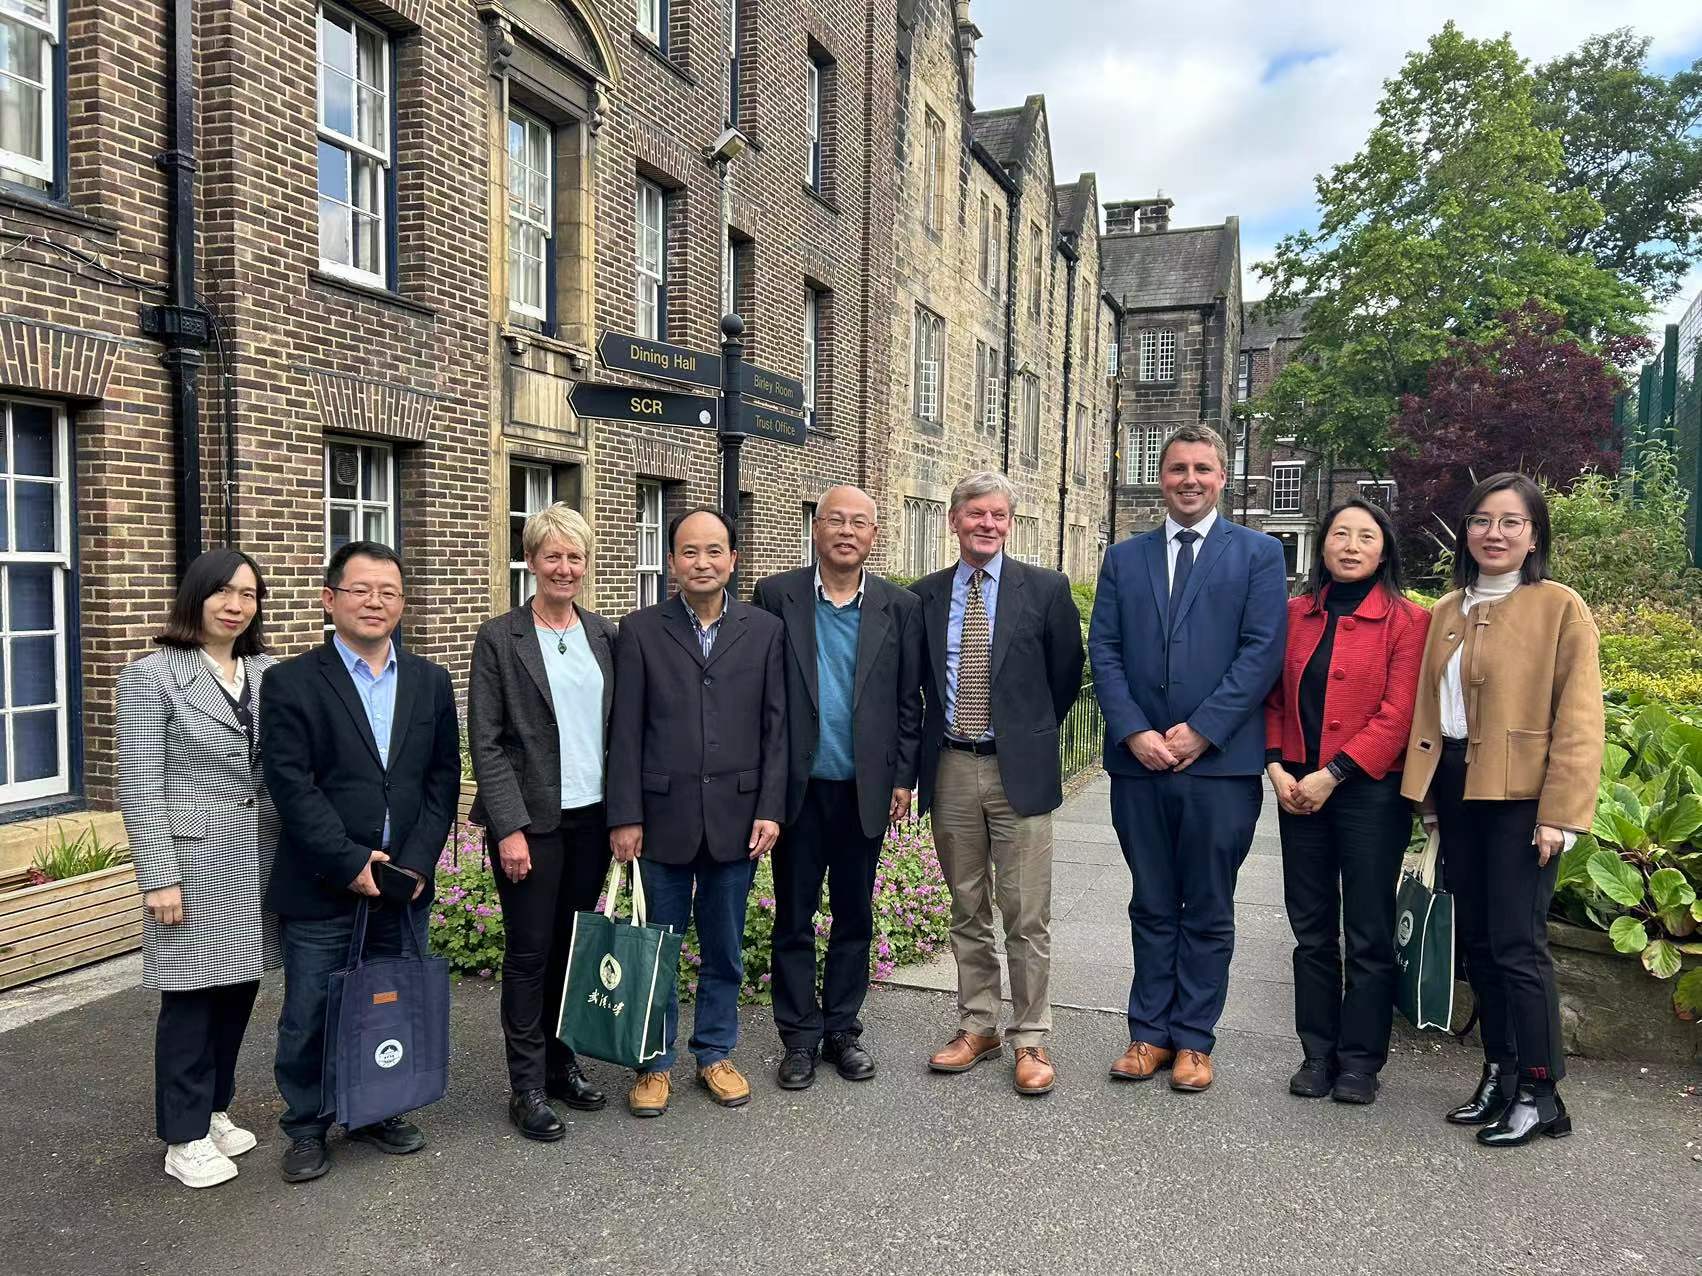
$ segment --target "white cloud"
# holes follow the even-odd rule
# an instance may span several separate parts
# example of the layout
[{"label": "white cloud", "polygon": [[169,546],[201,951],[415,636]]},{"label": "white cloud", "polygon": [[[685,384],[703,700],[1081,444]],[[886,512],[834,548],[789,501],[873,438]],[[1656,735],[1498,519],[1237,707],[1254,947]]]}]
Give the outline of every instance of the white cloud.
[{"label": "white cloud", "polygon": [[[1279,4],[1232,0],[1178,10],[1158,3],[1097,3],[1087,0],[973,0],[971,15],[983,32],[976,68],[976,102],[981,109],[1017,104],[1031,93],[1047,98],[1057,172],[1064,182],[1083,171],[1096,172],[1102,200],[1135,197],[1162,190],[1176,201],[1177,224],[1205,224],[1240,215],[1249,297],[1265,291],[1250,269],[1283,232],[1305,226],[1312,216],[1313,178],[1356,152],[1374,118],[1382,83],[1451,16],[1472,36],[1493,37],[1507,31],[1523,56],[1538,62],[1565,52],[1592,34],[1627,25],[1654,38],[1653,57],[1665,60],[1702,56],[1702,6],[1664,0],[1477,0],[1469,7],[1429,0],[1393,5],[1304,0]],[[1702,287],[1700,271],[1686,283],[1686,299]]]}]

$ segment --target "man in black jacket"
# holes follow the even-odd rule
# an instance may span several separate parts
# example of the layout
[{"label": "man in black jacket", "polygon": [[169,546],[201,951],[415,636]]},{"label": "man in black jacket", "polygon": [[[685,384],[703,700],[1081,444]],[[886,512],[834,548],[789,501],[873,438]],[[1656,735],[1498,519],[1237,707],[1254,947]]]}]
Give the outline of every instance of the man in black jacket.
[{"label": "man in black jacket", "polygon": [[[813,1082],[818,1047],[846,1080],[869,1079],[875,1072],[874,1059],[862,1042],[859,1015],[867,990],[873,925],[871,897],[885,829],[908,812],[915,781],[921,722],[922,622],[916,596],[863,569],[877,534],[877,506],[855,486],[835,486],[822,495],[811,530],[818,563],[760,581],[752,601],[783,619],[790,659],[786,662],[789,752],[786,826],[774,857],[776,912],[773,939],[774,1018],[786,1051],[777,1077],[782,1088],[803,1089]],[[832,918],[820,1003],[816,995],[814,916],[827,878]]]},{"label": "man in black jacket", "polygon": [[[624,863],[640,857],[650,920],[682,932],[695,917],[701,960],[690,1049],[696,1055],[698,1080],[723,1107],[748,1103],[751,1087],[728,1058],[736,1042],[746,903],[756,861],[774,845],[784,813],[787,778],[783,631],[777,618],[733,598],[726,588],[736,564],[736,529],[718,510],[697,508],[674,519],[669,529],[669,567],[680,594],[627,616],[619,626],[606,791],[611,850]],[[639,1074],[627,1100],[634,1116],[657,1117],[667,1109],[677,1012],[677,992],[671,986],[663,1052]]]},{"label": "man in black jacket", "polygon": [[[371,905],[366,951],[372,954],[411,952],[410,927],[423,952],[433,876],[455,814],[460,778],[458,725],[449,674],[441,667],[397,648],[391,639],[404,608],[403,569],[394,549],[372,542],[351,542],[338,549],[327,566],[322,602],[336,629],[332,641],[277,666],[268,674],[261,707],[262,762],[282,828],[265,905],[282,920],[286,981],[274,1073],[287,1108],[279,1122],[291,1142],[282,1162],[286,1182],[319,1178],[329,1167],[324,1138],[336,1114],[320,1115],[331,1103],[324,1074],[324,1022],[330,975],[345,966],[357,907],[364,896]],[[416,1126],[399,1117],[348,1132],[349,1137],[397,1154],[415,1151],[425,1143]],[[414,882],[411,903],[380,897],[380,878],[399,871]]]},{"label": "man in black jacket", "polygon": [[917,582],[928,640],[927,708],[921,747],[920,792],[922,810],[931,812],[936,843],[952,900],[952,943],[959,979],[960,1030],[929,1062],[938,1072],[961,1072],[1000,1052],[1001,981],[993,930],[995,890],[1004,929],[1012,1008],[1008,1038],[1015,1051],[1014,1085],[1025,1096],[1049,1093],[1056,1075],[1044,1044],[1049,1030],[1050,918],[1053,845],[1051,813],[1062,801],[1058,729],[1079,694],[1084,658],[1079,616],[1066,576],[1009,558],[1003,551],[1015,512],[1016,492],[1003,474],[982,471],[958,483],[948,513],[960,547],[960,561]]}]

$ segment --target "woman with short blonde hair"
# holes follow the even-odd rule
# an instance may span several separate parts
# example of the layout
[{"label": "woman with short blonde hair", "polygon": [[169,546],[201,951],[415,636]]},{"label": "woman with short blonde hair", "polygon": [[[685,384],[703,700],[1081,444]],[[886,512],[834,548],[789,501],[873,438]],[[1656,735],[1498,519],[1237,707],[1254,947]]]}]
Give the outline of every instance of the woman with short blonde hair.
[{"label": "woman with short blonde hair", "polygon": [[559,502],[529,517],[522,533],[522,549],[537,592],[507,613],[481,625],[473,651],[468,702],[468,738],[477,791],[470,818],[483,825],[506,926],[500,1007],[511,1084],[510,1119],[526,1139],[558,1141],[566,1129],[547,1103],[550,1096],[580,1111],[601,1109],[606,1097],[586,1079],[573,1052],[556,1039],[552,1025],[561,1000],[575,912],[592,910],[597,901],[610,857],[603,799],[607,727],[614,686],[614,625],[577,602],[591,573],[593,541],[590,525],[580,513]]}]

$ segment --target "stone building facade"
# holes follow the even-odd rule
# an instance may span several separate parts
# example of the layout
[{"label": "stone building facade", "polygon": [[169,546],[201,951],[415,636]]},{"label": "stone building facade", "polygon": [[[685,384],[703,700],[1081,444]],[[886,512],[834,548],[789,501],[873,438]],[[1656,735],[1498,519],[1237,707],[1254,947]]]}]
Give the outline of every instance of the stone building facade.
[{"label": "stone building facade", "polygon": [[955,480],[976,469],[1003,470],[1018,490],[1018,511],[1006,548],[1017,557],[1092,579],[1103,539],[1104,456],[1109,439],[1108,310],[1100,294],[1097,182],[1091,173],[1061,187],[1055,180],[1045,99],[1034,95],[1017,107],[977,111],[974,104],[975,28],[966,3],[920,0],[907,7],[900,31],[896,142],[899,174],[891,315],[891,399],[875,437],[885,464],[879,490],[890,531],[884,538],[886,567],[902,576],[917,577],[956,558],[946,519]]},{"label": "stone building facade", "polygon": [[[1241,407],[1234,413],[1239,453],[1248,458],[1226,489],[1226,509],[1235,521],[1271,534],[1282,543],[1291,579],[1297,584],[1308,574],[1316,549],[1316,526],[1330,508],[1349,497],[1360,496],[1391,510],[1397,495],[1393,481],[1365,471],[1335,467],[1326,455],[1299,445],[1279,421]],[[1246,306],[1246,322],[1236,366],[1235,400],[1239,406],[1262,397],[1285,365],[1298,355],[1305,333],[1305,305],[1271,316],[1257,302]]]},{"label": "stone building facade", "polygon": [[[581,507],[599,534],[591,603],[615,617],[664,590],[661,539],[670,513],[720,496],[714,432],[576,417],[567,396],[579,382],[635,383],[598,354],[606,335],[638,334],[713,353],[725,297],[745,318],[748,357],[810,387],[805,447],[751,439],[743,450],[745,579],[805,561],[809,504],[835,479],[879,487],[885,452],[872,446],[888,395],[897,21],[894,2],[666,0],[294,0],[265,6],[195,5],[191,74],[177,83],[167,0],[119,6],[83,0],[0,5],[2,70],[35,75],[24,90],[41,132],[0,129],[0,419],[7,431],[8,526],[0,551],[5,696],[0,697],[0,822],[113,801],[113,690],[118,669],[150,648],[174,588],[179,544],[235,542],[256,555],[268,575],[267,631],[275,651],[290,655],[322,639],[319,572],[334,545],[358,535],[396,544],[407,566],[406,644],[464,677],[475,626],[521,596],[512,535],[528,510],[557,497]],[[171,222],[172,189],[192,191],[198,223],[186,305],[158,310],[187,260]],[[726,181],[730,236],[722,237],[723,175],[712,154],[737,125]],[[184,430],[184,369],[198,372],[198,430]],[[171,128],[179,102],[195,125],[192,166]],[[177,474],[186,439],[199,447],[192,483]]]},{"label": "stone building facade", "polygon": [[[1171,198],[1157,198],[1106,203],[1105,235],[1101,242],[1102,287],[1119,309],[1116,390],[1117,420],[1116,451],[1112,459],[1115,506],[1112,541],[1155,527],[1164,517],[1157,472],[1164,440],[1182,423],[1206,423],[1231,440],[1236,368],[1242,330],[1241,271],[1238,218],[1230,217],[1221,225],[1184,228],[1170,227]],[[1231,448],[1231,484],[1248,468],[1244,448]]]}]

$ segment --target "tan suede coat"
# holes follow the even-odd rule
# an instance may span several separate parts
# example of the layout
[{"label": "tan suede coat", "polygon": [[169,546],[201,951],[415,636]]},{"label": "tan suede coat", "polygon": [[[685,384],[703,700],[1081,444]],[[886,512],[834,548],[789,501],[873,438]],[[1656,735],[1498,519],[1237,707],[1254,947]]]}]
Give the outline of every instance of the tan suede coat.
[{"label": "tan suede coat", "polygon": [[1404,769],[1403,794],[1416,802],[1425,800],[1442,750],[1440,691],[1443,672],[1454,651],[1464,643],[1461,672],[1469,734],[1466,800],[1538,800],[1537,823],[1581,833],[1591,827],[1603,758],[1604,718],[1596,625],[1586,605],[1574,591],[1551,580],[1519,586],[1510,596],[1462,615],[1463,591],[1453,591],[1436,603],[1425,649]]}]

